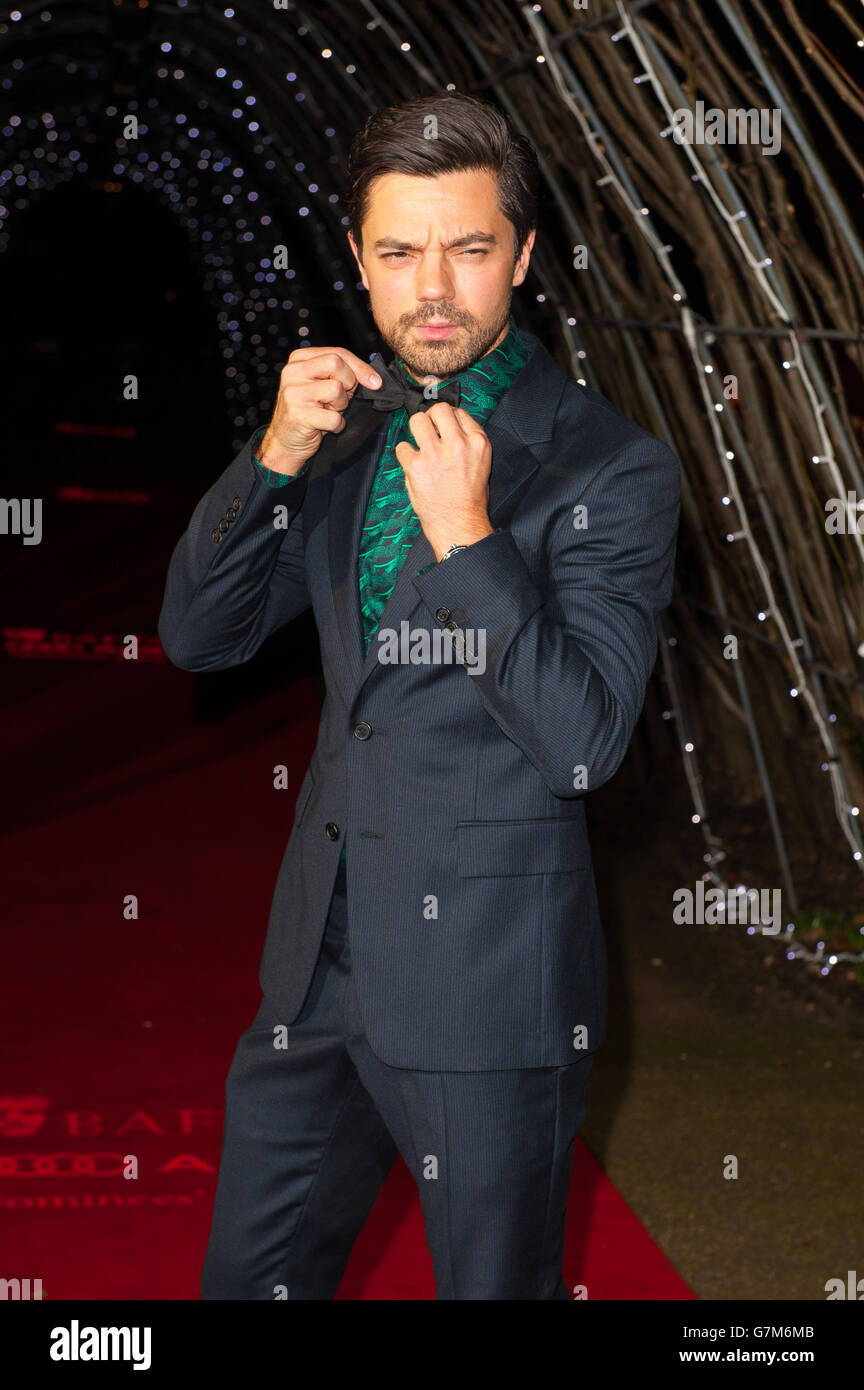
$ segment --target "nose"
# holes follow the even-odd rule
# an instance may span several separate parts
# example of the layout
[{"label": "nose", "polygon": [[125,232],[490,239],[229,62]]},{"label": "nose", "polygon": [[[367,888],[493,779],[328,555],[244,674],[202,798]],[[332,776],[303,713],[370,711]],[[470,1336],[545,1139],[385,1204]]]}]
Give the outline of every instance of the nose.
[{"label": "nose", "polygon": [[421,257],[416,274],[416,292],[418,301],[422,303],[452,300],[454,293],[454,283],[443,253],[428,252]]}]

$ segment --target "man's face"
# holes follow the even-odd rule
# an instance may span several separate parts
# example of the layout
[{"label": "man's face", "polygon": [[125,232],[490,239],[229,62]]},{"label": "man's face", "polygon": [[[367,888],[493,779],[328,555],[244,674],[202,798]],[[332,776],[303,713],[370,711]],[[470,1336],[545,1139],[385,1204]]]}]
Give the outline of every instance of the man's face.
[{"label": "man's face", "polygon": [[[513,226],[497,207],[498,179],[486,170],[465,170],[433,177],[389,173],[379,176],[371,186],[368,212],[362,228],[363,260],[350,232],[348,238],[370,299],[371,312],[382,338],[417,380],[452,377],[493,349],[506,336],[513,288],[525,279],[535,234],[531,231],[515,265]],[[432,334],[431,324],[446,324],[444,333]]]}]

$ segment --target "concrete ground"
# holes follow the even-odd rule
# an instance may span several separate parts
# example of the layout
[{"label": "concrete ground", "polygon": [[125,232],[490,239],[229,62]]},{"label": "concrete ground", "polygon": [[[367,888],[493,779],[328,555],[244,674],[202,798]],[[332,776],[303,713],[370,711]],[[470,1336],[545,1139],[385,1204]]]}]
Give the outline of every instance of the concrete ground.
[{"label": "concrete ground", "polygon": [[[588,800],[589,827],[609,956],[609,1026],[592,1071],[583,1137],[633,1209],[699,1298],[715,1300],[825,1300],[825,1282],[855,1269],[864,1278],[864,1226],[860,1179],[864,1166],[864,987],[839,966],[827,981],[742,927],[675,926],[672,922],[672,890],[695,883],[704,846],[692,829],[685,785],[663,796],[633,784],[623,772]],[[728,1155],[737,1158],[738,1179],[723,1177]]]}]

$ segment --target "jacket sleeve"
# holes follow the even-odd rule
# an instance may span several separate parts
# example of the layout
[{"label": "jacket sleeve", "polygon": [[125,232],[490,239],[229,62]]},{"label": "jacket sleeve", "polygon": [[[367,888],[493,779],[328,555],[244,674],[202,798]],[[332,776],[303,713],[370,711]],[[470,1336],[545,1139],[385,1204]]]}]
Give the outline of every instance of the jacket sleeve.
[{"label": "jacket sleeve", "polygon": [[284,486],[272,486],[253,457],[257,431],[198,503],[187,528],[176,545],[170,561],[157,631],[169,661],[187,671],[218,670],[242,664],[253,656],[267,636],[312,606],[306,582],[301,508],[308,480],[309,463]]},{"label": "jacket sleeve", "polygon": [[[624,757],[642,705],[657,651],[656,616],[671,600],[680,499],[680,468],[675,454],[659,440],[641,432],[577,490],[556,474],[547,537],[547,581],[538,588],[509,530],[496,531],[412,579],[437,624],[455,623],[485,633],[485,669],[465,670],[487,712],[530,759],[556,797],[572,797],[599,787],[614,774]],[[585,529],[574,527],[574,506],[585,505]],[[579,767],[587,769],[583,781],[576,774]]]}]

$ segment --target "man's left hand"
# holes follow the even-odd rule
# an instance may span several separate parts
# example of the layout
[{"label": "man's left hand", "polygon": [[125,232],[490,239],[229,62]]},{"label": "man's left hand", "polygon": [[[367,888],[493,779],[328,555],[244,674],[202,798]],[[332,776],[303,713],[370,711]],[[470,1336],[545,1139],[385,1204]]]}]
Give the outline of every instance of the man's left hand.
[{"label": "man's left hand", "polygon": [[405,441],[396,445],[395,452],[405,477],[406,488],[411,505],[438,560],[454,544],[471,544],[494,531],[488,516],[488,483],[492,458],[492,446],[484,430],[466,410],[438,401],[426,411],[410,415],[408,423],[418,448]]}]

